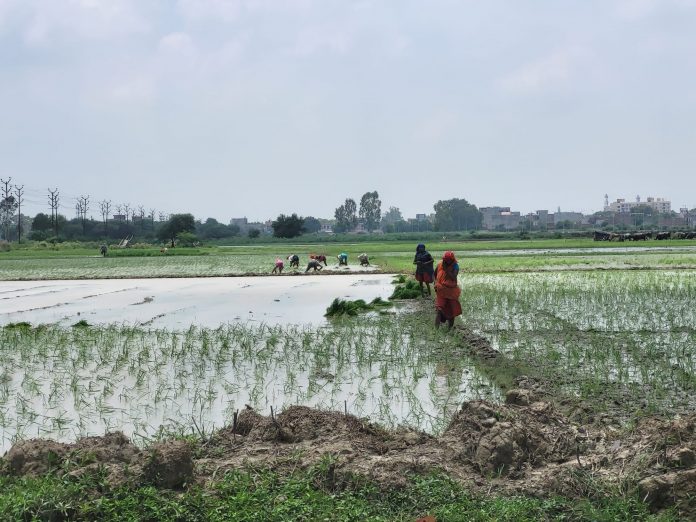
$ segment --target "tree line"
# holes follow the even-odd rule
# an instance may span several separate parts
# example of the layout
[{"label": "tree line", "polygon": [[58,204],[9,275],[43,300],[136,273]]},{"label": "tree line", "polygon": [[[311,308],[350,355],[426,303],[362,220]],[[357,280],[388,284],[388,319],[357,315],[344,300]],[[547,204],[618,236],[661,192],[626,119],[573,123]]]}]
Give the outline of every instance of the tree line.
[{"label": "tree line", "polygon": [[[219,240],[237,237],[245,233],[249,238],[259,237],[261,230],[253,227],[242,230],[238,225],[222,223],[211,217],[198,222],[191,213],[167,215],[152,208],[146,210],[143,205],[120,204],[107,200],[93,202],[89,195],[80,195],[75,201],[75,217],[70,219],[61,213],[61,195],[57,188],[47,190],[47,206],[50,212],[41,212],[31,218],[22,214],[23,186],[13,185],[10,180],[0,179],[0,230],[5,240],[21,241],[23,237],[36,241],[114,241],[134,237],[141,242],[159,241],[170,244],[194,244],[202,240]],[[483,217],[475,206],[462,199],[439,201],[434,205],[434,215],[425,219],[405,220],[397,207],[391,207],[382,214],[382,204],[378,191],[370,191],[363,194],[358,203],[352,198],[348,198],[335,209],[332,230],[337,233],[381,231],[386,232],[475,230],[480,228]],[[287,215],[281,214],[270,224],[274,237],[287,238],[319,232],[323,226],[321,220],[313,216],[303,216],[294,213]],[[91,212],[98,212],[99,219],[94,219]]]}]

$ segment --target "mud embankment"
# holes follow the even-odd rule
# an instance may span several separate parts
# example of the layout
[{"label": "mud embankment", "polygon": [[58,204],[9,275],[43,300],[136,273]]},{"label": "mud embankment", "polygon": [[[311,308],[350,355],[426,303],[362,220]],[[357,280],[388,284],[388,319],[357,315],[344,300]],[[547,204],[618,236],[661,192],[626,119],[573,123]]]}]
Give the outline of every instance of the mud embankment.
[{"label": "mud embankment", "polygon": [[409,429],[389,431],[354,416],[296,406],[270,418],[248,408],[240,413],[236,424],[218,431],[209,439],[194,443],[175,440],[140,449],[120,433],[84,438],[71,445],[45,440],[30,440],[16,443],[1,461],[2,473],[18,476],[36,476],[54,472],[76,478],[97,473],[112,486],[146,484],[173,489],[212,483],[228,469],[266,468],[282,473],[311,466],[330,456],[332,463],[322,486],[333,489],[343,488],[355,474],[367,477],[383,488],[403,487],[410,475],[442,471],[476,492],[531,495],[541,497],[557,494],[572,498],[585,498],[600,494],[595,486],[598,482],[629,492],[638,492],[655,510],[675,504],[682,515],[696,515],[696,415],[671,420],[644,418],[629,432],[620,432],[612,428],[576,424],[549,402],[541,400],[535,389],[521,388],[508,391],[505,404],[497,405],[481,401],[465,402],[443,434],[437,437]]}]

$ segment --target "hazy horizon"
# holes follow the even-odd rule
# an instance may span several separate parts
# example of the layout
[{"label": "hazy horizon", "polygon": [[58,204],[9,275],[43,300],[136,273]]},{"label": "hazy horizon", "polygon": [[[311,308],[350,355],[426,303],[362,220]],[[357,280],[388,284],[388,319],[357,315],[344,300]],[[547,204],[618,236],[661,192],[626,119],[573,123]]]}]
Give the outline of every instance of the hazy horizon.
[{"label": "hazy horizon", "polygon": [[47,187],[60,189],[63,215],[73,216],[76,196],[91,195],[91,215],[98,219],[97,201],[104,199],[169,213],[186,212],[227,222],[235,216],[261,221],[291,212],[328,218],[348,196],[358,201],[364,192],[378,190],[384,210],[397,205],[405,217],[431,212],[437,199],[464,198],[478,206],[509,206],[524,213],[540,209],[589,212],[602,210],[604,198],[665,197],[674,209],[696,207],[696,37],[696,0],[588,0],[581,2],[452,1],[222,0],[0,0],[0,177],[25,185],[24,213],[48,212]]}]

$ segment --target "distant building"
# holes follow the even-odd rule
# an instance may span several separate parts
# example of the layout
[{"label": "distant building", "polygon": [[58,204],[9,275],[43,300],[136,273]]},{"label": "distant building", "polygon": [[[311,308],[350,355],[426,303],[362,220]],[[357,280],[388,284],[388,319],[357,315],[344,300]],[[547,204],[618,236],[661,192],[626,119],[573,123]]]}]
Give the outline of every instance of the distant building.
[{"label": "distant building", "polygon": [[243,217],[244,218],[232,218],[230,221],[230,225],[236,225],[239,229],[241,234],[246,234],[250,230],[254,229],[259,230],[260,233],[264,234],[268,234],[272,233],[272,229],[271,225],[272,221],[268,221],[264,223],[258,222],[249,222],[247,218]]},{"label": "distant building", "polygon": [[575,225],[580,225],[586,222],[586,219],[583,213],[577,212],[563,212],[559,211],[554,213],[552,217],[554,225],[564,222],[570,222]]},{"label": "distant building", "polygon": [[113,220],[116,221],[126,221],[126,215],[122,214],[115,214],[117,215],[113,215]]},{"label": "distant building", "polygon": [[482,228],[486,230],[511,230],[518,229],[523,219],[519,211],[513,212],[511,211],[510,207],[499,207],[483,207],[479,209],[483,217]]},{"label": "distant building", "polygon": [[605,195],[605,206],[604,210],[619,213],[631,213],[637,206],[648,206],[658,213],[666,214],[671,212],[671,201],[660,198],[648,197],[645,201],[641,201],[640,195],[636,197],[636,201],[628,201],[625,199],[618,199],[614,202],[608,204],[608,199]]},{"label": "distant building", "polygon": [[235,225],[240,227],[240,230],[248,225],[248,221],[246,217],[242,217],[244,218],[233,218],[231,219],[229,224],[231,225]]}]

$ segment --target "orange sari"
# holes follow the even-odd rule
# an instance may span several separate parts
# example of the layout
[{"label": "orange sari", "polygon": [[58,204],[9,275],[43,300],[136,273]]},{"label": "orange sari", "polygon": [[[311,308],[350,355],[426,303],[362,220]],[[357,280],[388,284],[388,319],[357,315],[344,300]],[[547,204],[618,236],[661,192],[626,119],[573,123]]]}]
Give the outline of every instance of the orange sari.
[{"label": "orange sari", "polygon": [[450,320],[462,314],[462,309],[459,300],[461,290],[458,286],[453,264],[446,268],[441,261],[437,266],[435,286],[436,294],[436,308],[446,319]]}]

